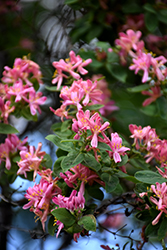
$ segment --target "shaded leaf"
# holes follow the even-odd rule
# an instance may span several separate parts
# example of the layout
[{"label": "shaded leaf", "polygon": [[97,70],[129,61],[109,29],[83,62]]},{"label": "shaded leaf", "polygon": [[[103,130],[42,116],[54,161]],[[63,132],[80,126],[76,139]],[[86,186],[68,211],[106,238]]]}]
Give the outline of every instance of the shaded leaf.
[{"label": "shaded leaf", "polygon": [[144,84],[130,88],[127,88],[128,91],[131,92],[135,93],[140,92],[144,90],[146,90],[150,88],[150,85],[148,84]]},{"label": "shaded leaf", "polygon": [[138,180],[145,183],[150,184],[156,184],[154,183],[159,182],[161,184],[164,182],[166,182],[166,179],[164,178],[158,173],[148,170],[142,170],[144,171],[139,171],[135,173],[134,177]]},{"label": "shaded leaf", "polygon": [[105,183],[105,188],[106,192],[109,192],[107,193],[114,191],[114,190],[119,182],[119,180],[117,176],[115,175],[111,175],[107,173],[103,173],[101,176],[101,178]]},{"label": "shaded leaf", "polygon": [[58,208],[56,209],[51,212],[53,216],[64,224],[64,225],[68,227],[73,225],[74,224],[76,219],[75,218],[67,209],[63,208]]},{"label": "shaded leaf", "polygon": [[84,159],[84,154],[81,153],[77,151],[73,151],[71,152],[65,157],[64,158],[61,163],[61,168],[62,168],[64,172],[68,171],[69,169],[77,165],[83,161]]},{"label": "shaded leaf", "polygon": [[19,131],[9,124],[0,123],[0,134],[10,134],[19,133]]},{"label": "shaded leaf", "polygon": [[88,231],[96,231],[96,221],[95,217],[91,214],[90,215],[86,215],[81,218],[78,222],[78,225],[82,226]]},{"label": "shaded leaf", "polygon": [[101,167],[101,164],[98,162],[96,160],[94,156],[88,153],[86,154],[84,154],[84,159],[82,163],[84,165],[94,170],[95,171],[99,171]]}]

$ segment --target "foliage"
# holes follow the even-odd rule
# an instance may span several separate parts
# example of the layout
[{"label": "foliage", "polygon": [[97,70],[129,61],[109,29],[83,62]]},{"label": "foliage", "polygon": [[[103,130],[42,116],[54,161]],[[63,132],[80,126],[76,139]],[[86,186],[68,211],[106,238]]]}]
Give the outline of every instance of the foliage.
[{"label": "foliage", "polygon": [[[2,188],[2,201],[19,206],[8,197],[9,184],[13,183],[19,174],[21,178],[34,181],[34,186],[27,189],[23,209],[30,209],[41,222],[43,231],[47,231],[50,235],[58,237],[60,233],[65,232],[71,235],[76,243],[81,236],[86,237],[93,232],[106,230],[115,236],[121,236],[127,239],[123,247],[141,249],[149,242],[155,241],[160,242],[162,247],[166,249],[164,241],[167,233],[166,219],[167,209],[167,149],[167,138],[166,134],[167,120],[166,110],[167,102],[167,53],[165,49],[167,16],[167,7],[164,1],[109,1],[101,0],[97,1],[65,0],[65,6],[78,15],[70,32],[71,43],[80,47],[76,54],[72,49],[68,58],[54,59],[44,66],[41,61],[42,71],[40,66],[24,54],[31,52],[33,57],[40,58],[42,52],[36,53],[34,47],[40,40],[38,36],[33,42],[29,41],[29,47],[23,46],[22,27],[27,30],[27,35],[38,27],[34,12],[34,6],[39,14],[45,10],[50,15],[39,2],[28,3],[22,6],[18,4],[3,5],[3,18],[6,28],[10,28],[8,34],[8,55],[11,48],[20,44],[20,48],[11,51],[11,57],[14,61],[13,66],[9,66],[4,62],[0,87],[0,133],[6,136],[0,145],[0,169],[2,174],[0,178],[0,184]],[[42,150],[42,142],[36,148],[27,142],[27,138],[20,140],[15,124],[10,125],[11,114],[17,118],[23,117],[28,121],[38,122],[44,106],[46,112],[56,117],[56,122],[51,125],[52,132],[46,136],[46,140],[57,146],[56,159],[53,163],[49,154]],[[124,226],[110,221],[112,216],[116,219],[117,214],[107,210],[110,205],[126,205],[125,214],[128,218],[133,212],[141,228],[141,237],[137,240],[127,233],[123,234]],[[46,103],[47,97],[43,95],[42,90],[46,96],[59,94],[59,107]],[[14,32],[9,24],[11,17],[18,30],[18,36],[12,39]],[[25,27],[21,23],[20,8],[23,8]],[[99,217],[103,214],[107,215],[104,223],[99,223]],[[112,249],[107,245],[100,245],[104,249]],[[49,52],[53,51],[53,45],[47,47]],[[36,180],[37,175],[42,176],[38,184]],[[1,50],[3,51],[5,42],[1,41]],[[33,20],[34,27],[26,25]],[[115,232],[111,231],[112,226],[116,228]],[[121,249],[117,243],[117,249]]]}]

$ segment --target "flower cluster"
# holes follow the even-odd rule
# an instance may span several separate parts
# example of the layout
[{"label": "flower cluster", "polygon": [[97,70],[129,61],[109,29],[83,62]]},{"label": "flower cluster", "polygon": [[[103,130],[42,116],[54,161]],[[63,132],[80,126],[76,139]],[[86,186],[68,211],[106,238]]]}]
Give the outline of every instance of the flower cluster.
[{"label": "flower cluster", "polygon": [[34,171],[33,178],[34,182],[38,171],[41,169],[39,168],[43,159],[43,156],[47,153],[44,151],[40,151],[42,146],[42,143],[38,143],[38,146],[36,150],[34,146],[30,146],[25,150],[21,150],[20,153],[21,158],[19,162],[17,162],[18,166],[19,166],[19,170],[17,172],[18,176],[20,174],[24,174],[24,175],[27,179],[27,173],[25,173],[33,170]]},{"label": "flower cluster", "polygon": [[[165,182],[161,184],[157,182],[156,181],[156,185],[151,185],[150,191],[149,192],[145,192],[138,194],[141,196],[139,197],[144,197],[146,195],[151,192],[151,195],[153,195],[149,197],[150,201],[156,205],[156,209],[160,211],[160,212],[152,222],[152,225],[156,225],[159,221],[161,216],[163,213],[167,214],[167,186]],[[149,206],[146,207],[149,209]]]},{"label": "flower cluster", "polygon": [[9,134],[5,140],[5,142],[0,144],[0,163],[5,162],[5,166],[7,170],[10,170],[11,166],[11,161],[12,157],[16,156],[21,150],[27,150],[27,138],[26,138],[22,141],[14,134]]},{"label": "flower cluster", "polygon": [[39,106],[45,102],[47,98],[44,96],[42,96],[42,92],[36,92],[36,91],[33,85],[36,81],[37,85],[42,84],[42,75],[38,64],[26,58],[20,59],[22,58],[16,58],[14,63],[13,68],[6,66],[4,68],[2,82],[0,85],[0,113],[1,119],[4,123],[8,123],[8,117],[10,113],[18,115],[17,111],[21,107],[22,110],[29,107],[31,115],[34,116],[37,112],[41,113],[41,110]]},{"label": "flower cluster", "polygon": [[161,169],[157,167],[158,170],[161,175],[165,178],[167,178],[167,140],[165,139],[161,140],[156,133],[155,129],[153,129],[149,126],[143,128],[140,126],[139,126],[131,124],[129,126],[130,132],[133,134],[129,137],[134,138],[134,144],[137,150],[139,150],[145,153],[146,162],[148,163],[153,159],[155,159],[160,166],[163,170],[163,172]]},{"label": "flower cluster", "polygon": [[[44,231],[45,229],[45,223],[47,219],[48,214],[51,212],[51,208],[50,205],[52,198],[56,195],[61,193],[61,189],[57,186],[56,181],[57,183],[58,178],[52,179],[51,174],[52,176],[52,171],[50,170],[45,170],[47,171],[42,171],[40,174],[42,177],[39,184],[35,184],[33,187],[29,187],[25,195],[25,196],[29,201],[25,206],[24,204],[23,209],[27,209],[30,208],[30,211],[34,212],[38,218],[39,219],[41,220],[43,228]],[[45,177],[47,176],[48,178]]]},{"label": "flower cluster", "polygon": [[[84,75],[88,73],[88,71],[83,68],[92,62],[92,60],[91,59],[87,59],[85,62],[79,55],[76,56],[74,52],[75,51],[70,51],[69,55],[70,57],[64,61],[63,59],[58,60],[60,61],[55,61],[52,63],[53,65],[56,69],[53,80],[52,81],[53,84],[57,83],[57,89],[60,89],[61,85],[63,81],[63,77],[67,79],[70,74],[76,80],[81,79],[80,74]],[[66,74],[62,73],[64,72],[68,73]]]},{"label": "flower cluster", "polygon": [[[84,184],[82,181],[80,188],[77,195],[77,191],[75,190],[73,190],[69,197],[65,197],[60,194],[57,194],[59,195],[53,197],[52,201],[61,208],[65,208],[71,212],[72,213],[76,212],[75,213],[75,214],[77,217],[82,215],[82,212],[84,208],[85,204],[85,199],[83,195],[84,195]],[[57,220],[56,223],[58,226],[58,230],[56,236],[57,238],[61,230],[64,226],[64,225],[61,221]],[[74,233],[73,237],[76,242],[77,240],[78,237],[79,239],[80,233]]]},{"label": "flower cluster", "polygon": [[149,95],[150,97],[143,102],[143,106],[146,106],[153,102],[162,95],[162,91],[161,87],[164,83],[166,81],[167,73],[167,69],[165,65],[167,61],[167,60],[163,55],[156,57],[151,53],[148,53],[144,47],[144,41],[140,39],[142,35],[143,34],[139,31],[134,32],[134,31],[130,29],[125,32],[124,34],[123,32],[119,33],[119,39],[115,40],[116,45],[120,48],[119,52],[120,58],[123,64],[126,64],[128,56],[132,62],[132,64],[129,68],[130,70],[134,70],[136,74],[143,71],[142,82],[142,83],[149,82],[150,84],[150,89],[147,91],[140,92],[144,95]]}]

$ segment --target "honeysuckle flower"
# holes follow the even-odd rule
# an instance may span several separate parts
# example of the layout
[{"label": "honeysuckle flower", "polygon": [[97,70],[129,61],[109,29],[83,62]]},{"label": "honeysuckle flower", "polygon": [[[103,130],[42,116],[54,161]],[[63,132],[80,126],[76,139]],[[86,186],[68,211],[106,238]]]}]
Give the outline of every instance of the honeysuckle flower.
[{"label": "honeysuckle flower", "polygon": [[30,80],[31,77],[31,79],[35,78],[39,83],[43,83],[42,82],[41,78],[42,76],[40,69],[39,70],[39,65],[25,57],[23,59],[19,58],[16,58],[14,62],[13,68],[11,68],[7,66],[4,67],[5,71],[4,69],[2,80],[5,83],[14,83],[20,79],[26,83],[27,85],[32,86],[32,84]]},{"label": "honeysuckle flower", "polygon": [[[71,212],[72,214],[75,210],[75,214],[81,214],[83,210],[85,205],[84,190],[84,182],[82,182],[79,190],[77,195],[77,191],[75,190],[72,191],[70,196],[69,197],[65,197],[60,194],[57,195],[52,198],[52,200],[55,204],[59,206],[59,208],[65,208]],[[58,226],[58,230],[56,236],[57,238],[61,230],[64,226],[64,225],[61,221],[57,220],[56,223]],[[79,235],[74,235],[74,237],[78,236],[79,238]]]},{"label": "honeysuckle flower", "polygon": [[41,114],[41,110],[39,106],[40,105],[44,104],[47,98],[46,96],[42,96],[42,92],[37,92],[33,89],[31,89],[30,93],[29,91],[29,95],[28,99],[27,97],[24,97],[24,100],[29,103],[30,111],[32,115],[35,115],[37,112],[38,110],[39,114]]},{"label": "honeysuckle flower", "polygon": [[16,96],[15,101],[16,102],[18,102],[25,98],[26,98],[27,94],[28,93],[34,91],[34,88],[32,87],[28,87],[25,85],[23,85],[23,83],[21,79],[20,79],[14,83],[12,87],[11,85],[8,89],[8,90],[7,94],[11,96]]},{"label": "honeysuckle flower", "polygon": [[98,137],[98,134],[102,134],[103,135],[105,130],[108,128],[109,128],[110,124],[109,122],[105,122],[104,124],[101,124],[101,118],[100,116],[97,112],[93,115],[92,115],[88,121],[89,125],[89,129],[90,129],[92,133],[93,134],[86,139],[88,139],[92,140],[91,141],[91,145],[93,148],[97,148],[98,142],[98,141],[102,141],[104,140],[100,137]]},{"label": "honeysuckle flower", "polygon": [[87,167],[82,164],[78,164],[70,169],[71,170],[64,172],[66,173],[60,173],[60,177],[64,179],[64,180],[67,184],[69,187],[73,188],[77,187],[80,182],[81,181],[85,183],[88,183],[91,187],[95,181],[96,182],[103,186],[105,185],[103,181],[101,181],[99,176],[93,171],[91,170]]},{"label": "honeysuckle flower", "polygon": [[119,136],[118,133],[114,132],[116,133],[111,133],[111,142],[108,137],[108,140],[106,136],[105,137],[106,143],[110,146],[112,151],[108,151],[110,157],[114,159],[115,163],[121,162],[122,161],[121,156],[121,155],[125,155],[125,152],[130,150],[130,148],[123,146],[122,145],[122,140]]},{"label": "honeysuckle flower", "polygon": [[8,123],[8,118],[11,112],[12,113],[15,109],[15,107],[13,106],[11,106],[11,101],[6,101],[5,103],[1,97],[0,98],[0,113],[1,119],[4,123]]},{"label": "honeysuckle flower", "polygon": [[52,81],[53,84],[58,83],[57,89],[59,89],[63,81],[63,78],[68,78],[68,76],[62,72],[66,72],[70,75],[75,79],[80,79],[81,77],[78,73],[82,74],[83,75],[87,74],[89,72],[83,68],[92,62],[92,60],[91,59],[87,59],[85,62],[79,55],[76,56],[74,52],[75,51],[70,51],[69,56],[70,54],[70,58],[65,60],[61,59],[58,61],[54,61],[52,64],[56,69],[54,76],[55,77]]},{"label": "honeysuckle flower", "polygon": [[144,91],[140,92],[144,95],[146,95],[151,96],[145,100],[142,105],[145,106],[146,106],[157,100],[157,97],[158,99],[161,95],[162,97],[162,94],[160,86],[153,86],[155,87],[151,87],[150,90],[146,91]]},{"label": "honeysuckle flower", "polygon": [[25,150],[20,151],[20,154],[21,158],[19,162],[17,162],[18,166],[19,166],[19,170],[17,172],[18,176],[20,174],[24,174],[25,177],[27,177],[27,173],[25,173],[33,170],[34,171],[33,178],[34,182],[38,171],[39,171],[39,167],[43,159],[43,157],[46,153],[45,151],[41,151],[42,143],[38,143],[38,146],[36,150],[34,150],[36,149],[32,146],[29,147],[29,151],[23,151]]},{"label": "honeysuckle flower", "polygon": [[51,111],[56,115],[60,117],[61,117],[61,121],[63,122],[63,118],[69,119],[72,118],[72,117],[68,115],[68,111],[66,109],[66,105],[61,105],[60,108],[59,108],[55,110],[51,107],[50,108]]},{"label": "honeysuckle flower", "polygon": [[35,184],[33,187],[29,187],[25,195],[25,198],[27,198],[29,202],[25,205],[24,204],[23,209],[27,209],[30,208],[30,211],[34,212],[40,218],[42,225],[44,231],[45,229],[45,221],[47,220],[47,216],[50,212],[50,203],[53,197],[58,194],[60,190],[59,187],[57,190],[57,185],[54,185],[53,181],[49,182],[45,179],[41,178],[40,182],[39,184]]},{"label": "honeysuckle flower", "polygon": [[136,45],[140,38],[142,34],[141,31],[138,31],[134,32],[134,31],[130,29],[126,31],[126,34],[122,32],[119,33],[119,37],[121,38],[115,40],[115,44],[120,46],[120,47],[128,52],[133,48],[135,50],[137,49]]},{"label": "honeysuckle flower", "polygon": [[164,56],[160,56],[155,58],[153,57],[151,57],[151,62],[152,68],[151,72],[154,74],[155,74],[159,81],[163,81],[165,78],[164,74],[163,73],[162,66],[164,66],[164,65],[167,61],[167,60]]},{"label": "honeysuckle flower", "polygon": [[91,99],[91,102],[97,101],[95,102],[100,102],[103,100],[101,99],[102,91],[99,89],[97,89],[97,81],[93,82],[89,79],[85,81],[81,81],[80,84],[81,87],[84,91],[85,96],[83,101],[82,102],[84,106],[88,105]]},{"label": "honeysuckle flower", "polygon": [[152,127],[148,126],[143,128],[141,126],[133,125],[135,124],[130,124],[129,127],[129,129],[132,134],[132,135],[129,137],[134,138],[134,143],[136,147],[136,149],[139,149],[140,147],[140,145],[143,139],[146,138],[147,135],[151,128]]},{"label": "honeysuckle flower", "polygon": [[74,119],[72,120],[73,122],[72,126],[72,130],[77,133],[80,132],[87,131],[85,130],[89,129],[89,121],[88,121],[90,117],[90,111],[88,110],[85,111],[85,114],[83,110],[79,110],[76,115],[77,119],[78,120]]},{"label": "honeysuckle flower", "polygon": [[152,196],[151,195],[150,199],[155,205],[156,203],[157,208],[160,212],[156,218],[152,221],[152,224],[155,225],[158,223],[161,216],[163,212],[166,214],[167,214],[167,186],[165,182],[161,184],[157,182],[156,183],[156,187],[155,185],[151,185],[151,188],[154,193],[154,197]]},{"label": "honeysuckle flower", "polygon": [[5,162],[5,166],[7,169],[8,171],[11,167],[11,159],[9,158],[13,157],[11,156],[20,150],[27,150],[27,146],[25,145],[27,142],[27,138],[26,138],[22,141],[14,134],[9,134],[5,140],[5,143],[1,143],[0,146],[0,164],[3,160]]},{"label": "honeysuckle flower", "polygon": [[139,55],[135,58],[132,59],[132,60],[134,64],[133,64],[128,68],[131,70],[135,70],[135,74],[137,74],[139,70],[140,70],[144,71],[143,78],[142,76],[142,81],[143,83],[148,81],[149,72],[151,64],[151,58],[152,58],[151,54],[147,53],[147,54],[141,51],[140,51]]}]

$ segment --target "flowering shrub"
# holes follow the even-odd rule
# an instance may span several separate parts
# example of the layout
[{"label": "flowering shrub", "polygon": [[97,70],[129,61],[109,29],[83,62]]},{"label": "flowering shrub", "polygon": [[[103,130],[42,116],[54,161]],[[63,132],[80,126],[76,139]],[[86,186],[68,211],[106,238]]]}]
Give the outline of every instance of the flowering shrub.
[{"label": "flowering shrub", "polygon": [[[53,77],[52,84],[57,84],[56,90],[60,92],[61,106],[56,110],[50,106],[50,110],[62,121],[52,125],[53,133],[45,137],[59,148],[56,152],[57,158],[53,167],[47,162],[48,155],[42,149],[42,143],[38,143],[37,149],[27,143],[27,137],[22,141],[14,134],[15,130],[8,124],[8,117],[11,113],[17,117],[21,116],[33,120],[37,113],[41,113],[40,105],[46,101],[46,97],[42,96],[42,92],[37,92],[42,76],[39,66],[27,58],[17,58],[12,69],[6,66],[4,71],[0,88],[1,130],[5,122],[7,138],[0,146],[0,162],[4,164],[6,174],[12,177],[12,183],[19,174],[22,178],[27,178],[36,181],[36,176],[41,175],[39,184],[35,183],[33,187],[29,187],[25,195],[28,202],[22,209],[30,209],[42,223],[43,230],[48,230],[49,234],[58,236],[63,230],[73,235],[73,239],[77,242],[79,237],[89,235],[90,231],[96,231],[98,217],[110,203],[98,208],[94,200],[103,200],[104,192],[112,194],[118,190],[122,193],[121,179],[132,182],[136,185],[130,197],[134,201],[129,203],[136,212],[136,217],[145,222],[143,246],[146,242],[145,238],[151,235],[152,231],[158,234],[158,240],[163,240],[167,232],[166,223],[167,206],[166,202],[167,154],[167,139],[160,139],[155,130],[149,125],[144,127],[129,123],[130,139],[126,139],[116,131],[112,129],[111,120],[104,116],[109,116],[114,111],[120,110],[116,103],[110,99],[111,95],[106,81],[100,73],[91,77],[85,76],[90,72],[84,68],[91,65],[92,59],[84,59],[72,51],[69,53],[70,59],[54,61],[53,66],[56,70]],[[130,92],[139,92],[150,97],[143,102],[143,106],[148,106],[167,93],[165,88],[167,72],[165,64],[167,60],[164,56],[155,56],[150,52],[145,52],[144,42],[141,38],[141,32],[129,29],[125,33],[121,32],[115,42],[116,46],[111,49],[107,47],[106,55],[107,65],[111,62],[111,68],[106,66],[115,78],[124,80],[124,75],[120,75],[112,69],[116,67],[126,67],[129,72],[141,75],[141,85],[129,89]],[[140,168],[132,173],[129,167],[137,165],[137,159],[141,163]],[[104,249],[110,249],[110,246],[100,245]],[[128,203],[124,195],[124,199],[121,203]],[[114,56],[118,62],[112,61]],[[108,218],[112,218],[111,214]],[[105,222],[101,226],[105,226]]]}]

